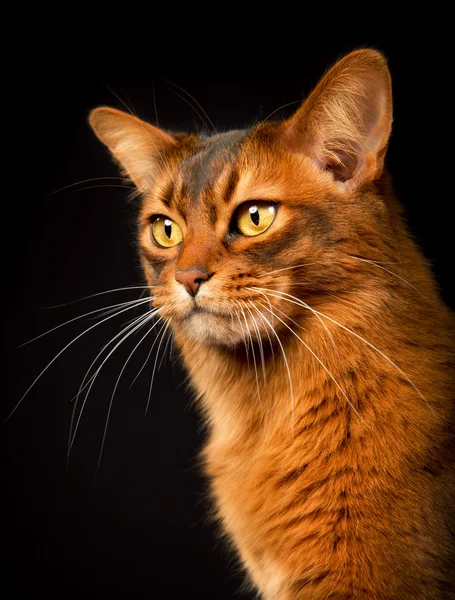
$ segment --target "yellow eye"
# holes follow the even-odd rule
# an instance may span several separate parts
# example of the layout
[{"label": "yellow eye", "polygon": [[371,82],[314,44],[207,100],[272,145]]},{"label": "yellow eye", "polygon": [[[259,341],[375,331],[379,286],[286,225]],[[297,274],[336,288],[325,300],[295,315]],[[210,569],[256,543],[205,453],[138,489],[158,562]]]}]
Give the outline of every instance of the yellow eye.
[{"label": "yellow eye", "polygon": [[235,220],[237,226],[240,232],[246,236],[256,236],[262,233],[268,229],[274,221],[276,214],[276,206],[274,203],[263,201],[253,201],[242,204],[237,210]]},{"label": "yellow eye", "polygon": [[173,221],[165,216],[160,215],[153,218],[151,226],[151,231],[153,238],[158,245],[167,248],[175,246],[182,241],[183,236],[181,228]]}]

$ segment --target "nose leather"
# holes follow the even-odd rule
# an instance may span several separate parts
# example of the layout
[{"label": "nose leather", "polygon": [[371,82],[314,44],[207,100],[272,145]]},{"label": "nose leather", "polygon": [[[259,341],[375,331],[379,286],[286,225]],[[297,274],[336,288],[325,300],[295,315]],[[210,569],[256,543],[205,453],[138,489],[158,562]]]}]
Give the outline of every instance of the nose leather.
[{"label": "nose leather", "polygon": [[209,275],[207,271],[196,268],[186,270],[182,271],[177,271],[175,275],[175,279],[184,286],[189,295],[194,297],[197,293],[201,283],[209,278]]}]

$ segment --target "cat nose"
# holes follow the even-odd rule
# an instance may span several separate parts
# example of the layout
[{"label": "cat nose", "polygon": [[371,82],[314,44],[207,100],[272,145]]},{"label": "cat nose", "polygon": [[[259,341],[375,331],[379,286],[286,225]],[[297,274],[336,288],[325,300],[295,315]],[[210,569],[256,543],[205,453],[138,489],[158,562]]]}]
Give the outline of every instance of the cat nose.
[{"label": "cat nose", "polygon": [[209,273],[205,270],[195,268],[182,271],[177,271],[175,275],[175,279],[184,286],[189,295],[194,297],[197,293],[201,283],[209,278]]}]

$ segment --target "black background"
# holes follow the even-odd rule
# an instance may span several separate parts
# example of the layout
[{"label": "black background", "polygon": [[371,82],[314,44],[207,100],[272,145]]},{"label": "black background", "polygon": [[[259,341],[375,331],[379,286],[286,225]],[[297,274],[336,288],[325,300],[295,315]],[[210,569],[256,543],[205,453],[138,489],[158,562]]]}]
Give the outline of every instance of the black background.
[{"label": "black background", "polygon": [[[452,226],[449,216],[452,201],[449,195],[452,160],[442,149],[446,134],[445,95],[435,91],[443,53],[414,46],[399,47],[364,39],[303,54],[299,66],[289,73],[276,71],[248,73],[180,72],[148,73],[148,80],[83,80],[43,75],[38,94],[15,111],[21,113],[20,150],[20,175],[9,203],[11,214],[4,225],[15,233],[4,260],[8,304],[5,321],[6,379],[9,383],[3,402],[5,417],[42,369],[68,342],[96,321],[84,318],[22,348],[18,345],[67,320],[90,310],[138,297],[140,290],[113,293],[59,308],[45,308],[108,289],[143,284],[134,245],[134,204],[127,202],[128,190],[101,186],[121,184],[115,179],[91,181],[56,191],[84,179],[119,176],[105,148],[95,139],[86,122],[90,108],[105,104],[125,109],[119,97],[144,119],[156,123],[153,95],[160,125],[170,129],[201,129],[201,118],[175,92],[196,104],[170,81],[190,92],[220,130],[247,126],[285,104],[303,99],[334,60],[358,46],[373,46],[386,52],[394,84],[395,121],[387,162],[408,215],[411,229],[432,264],[446,301],[454,307],[454,291],[451,285]],[[70,401],[95,354],[135,312],[113,318],[77,341],[47,370],[2,429],[6,445],[6,543],[8,576],[18,597],[93,595],[111,598],[126,594],[136,598],[253,598],[240,588],[242,579],[235,560],[207,518],[206,484],[198,468],[197,455],[205,437],[202,422],[191,402],[178,361],[165,360],[157,377],[148,415],[144,418],[151,369],[145,370],[130,391],[128,387],[148,353],[146,342],[131,360],[117,392],[100,469],[96,469],[109,398],[121,367],[138,338],[129,339],[107,363],[93,389],[67,466],[66,449],[72,406]],[[288,117],[298,104],[277,113]]]}]

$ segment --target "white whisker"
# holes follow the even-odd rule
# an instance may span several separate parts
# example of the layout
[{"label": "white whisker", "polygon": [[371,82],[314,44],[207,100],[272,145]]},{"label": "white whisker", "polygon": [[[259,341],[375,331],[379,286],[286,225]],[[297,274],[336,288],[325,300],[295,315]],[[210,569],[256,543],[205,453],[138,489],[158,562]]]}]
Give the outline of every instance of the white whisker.
[{"label": "white whisker", "polygon": [[[403,282],[415,291],[422,297],[427,300],[426,296],[421,292],[414,286],[402,277],[399,275],[377,263],[378,262],[350,255],[346,255],[352,259],[361,261],[372,265],[392,275],[397,278]],[[389,263],[391,264],[400,264],[398,263]]]},{"label": "white whisker", "polygon": [[168,333],[168,335],[166,343],[162,352],[161,360],[160,361],[158,365],[158,371],[160,370],[167,353],[167,350],[170,343],[169,357],[170,359],[170,353],[172,349],[172,343],[170,344],[171,341],[173,337],[173,333],[169,328]]},{"label": "white whisker", "polygon": [[[138,299],[121,303],[114,304],[108,307],[104,307],[90,311],[79,316],[71,319],[23,343],[17,347],[20,348],[47,335],[52,332],[71,323],[93,314],[102,312],[108,309],[114,309],[118,307],[128,306],[133,308],[135,304],[142,305],[145,301],[149,301],[153,299],[151,297],[144,300]],[[118,314],[120,314],[121,310]]]},{"label": "white whisker", "polygon": [[314,262],[310,263],[305,263],[291,266],[274,270],[257,276],[259,278],[285,271],[299,268],[303,267],[316,265],[323,264],[329,264],[331,263],[323,262]]},{"label": "white whisker", "polygon": [[[164,80],[179,89],[195,102],[205,116],[209,122],[212,128],[214,134],[218,133],[213,123],[206,112],[202,107],[198,101],[188,92],[184,89],[175,83],[166,79]],[[178,94],[173,90],[180,98],[189,104],[198,115],[204,123],[205,126],[210,129],[202,116],[195,107],[190,104],[185,98]]]},{"label": "white whisker", "polygon": [[[403,376],[424,401],[432,412],[434,413],[432,408],[428,403],[426,399],[422,393],[403,370],[397,365],[385,354],[370,342],[349,328],[336,321],[327,315],[310,307],[299,299],[294,297],[296,300],[287,300],[315,313],[333,323],[346,331],[367,345],[380,355],[396,369],[398,373]],[[278,292],[274,289],[272,295],[273,297],[273,293],[278,294],[284,294],[284,292]],[[283,300],[287,299],[281,295],[275,296]]]},{"label": "white whisker", "polygon": [[[126,367],[131,358],[136,350],[143,341],[160,322],[161,319],[158,319],[140,340],[135,346],[131,353],[130,353],[123,366],[116,381],[111,397],[108,409],[103,435],[97,466],[97,471],[99,469],[103,452],[108,425],[109,421],[114,398],[119,382]],[[154,312],[147,317],[146,322],[148,322],[155,317],[158,312],[163,309],[159,308]]]},{"label": "white whisker", "polygon": [[[256,359],[254,350],[254,346],[252,337],[251,332],[248,326],[248,324],[244,310],[242,308],[242,312],[244,317],[245,323],[251,346],[252,355],[255,374],[257,391],[259,401],[261,403],[259,383],[259,379],[258,376]],[[247,308],[245,303],[243,300],[242,302],[245,306],[245,308]]]},{"label": "white whisker", "polygon": [[[262,366],[263,375],[264,383],[266,383],[266,377],[265,362],[262,341],[259,328],[257,324],[257,322],[253,314],[247,305],[246,307],[252,319],[254,328],[255,328],[257,336]],[[249,303],[250,302],[254,306],[250,299]]]},{"label": "white whisker", "polygon": [[145,417],[147,414],[151,397],[154,380],[157,364],[160,348],[164,339],[165,334],[169,326],[169,323],[166,323],[164,329],[163,333],[160,340],[159,345],[158,345],[153,369],[151,379],[149,391],[147,403],[145,411]]},{"label": "white whisker", "polygon": [[267,121],[268,119],[279,111],[289,106],[297,104],[301,104],[302,100],[297,100],[285,104],[274,110],[264,119],[260,122],[259,121],[258,125],[261,125]]},{"label": "white whisker", "polygon": [[84,183],[88,183],[94,181],[104,180],[108,179],[123,180],[125,179],[122,177],[114,176],[116,177],[108,176],[106,177],[99,177],[91,178],[79,181],[68,185],[53,191],[48,194],[49,196],[52,195],[56,194],[65,190],[76,186]]},{"label": "white whisker", "polygon": [[129,105],[131,112],[135,117],[139,119],[139,117],[136,110],[135,110],[133,105],[128,95],[124,89],[122,88],[120,88],[122,92],[125,96]]},{"label": "white whisker", "polygon": [[[360,420],[364,422],[364,420],[358,412],[350,400],[345,392],[341,387],[331,372],[322,361],[298,334],[286,323],[280,317],[276,316],[277,319],[295,335],[304,346],[312,355],[319,363],[328,374],[351,407],[355,413],[356,413]],[[261,304],[264,308],[266,306]]]},{"label": "white whisker", "polygon": [[[320,316],[308,305],[299,299],[303,303],[307,309],[314,313],[316,317],[324,328],[327,334],[338,357],[341,358],[339,354],[337,346],[331,332]],[[247,288],[245,289],[257,291],[262,290],[266,290],[281,295],[276,297],[288,296],[293,298],[297,298],[282,291],[276,290],[269,290],[269,288],[262,287],[260,288],[255,288]],[[266,296],[267,295],[262,292],[262,295]],[[297,326],[301,327],[298,323]]]},{"label": "white whisker", "polygon": [[155,116],[156,124],[158,128],[160,127],[159,122],[158,114],[157,109],[156,97],[155,90],[155,81],[153,77],[152,79],[152,93],[153,101]]},{"label": "white whisker", "polygon": [[367,340],[349,328],[339,323],[330,317],[318,311],[318,314],[337,325],[348,332],[353,335],[360,340],[365,343],[374,350],[395,368],[408,382],[414,389],[427,405],[433,414],[435,414],[433,410],[422,393],[412,381],[407,374],[398,367],[391,359],[375,346]]},{"label": "white whisker", "polygon": [[240,326],[242,330],[242,337],[244,342],[246,353],[247,363],[248,369],[250,368],[249,357],[249,340],[247,336],[247,334],[243,327],[242,320],[240,316],[240,313],[242,313],[244,318],[243,310],[239,301],[235,299],[235,302],[239,305],[240,309],[239,313],[237,313],[238,318]]},{"label": "white whisker", "polygon": [[[273,363],[275,364],[274,347],[269,333],[267,328],[265,328],[265,332],[268,338],[270,347],[271,349]],[[256,310],[263,321],[267,326],[268,323],[264,320],[264,316],[260,310],[255,306],[253,301],[251,299],[250,302],[255,310]],[[272,306],[270,302],[269,303],[270,307]],[[269,302],[268,298],[267,299]]]},{"label": "white whisker", "polygon": [[108,290],[85,296],[69,302],[61,304],[45,307],[42,308],[46,309],[53,309],[68,306],[75,303],[88,299],[114,292],[140,289],[146,290],[152,288],[148,286],[131,286],[119,288],[115,288]]},{"label": "white whisker", "polygon": [[152,146],[157,152],[157,157],[168,175],[172,178],[172,172],[170,168],[168,163],[163,160],[163,156],[152,137],[150,133],[146,128],[144,123],[138,116],[135,112],[133,108],[133,111],[108,85],[104,83],[104,84],[115,97],[120,101],[130,114],[136,118],[138,123],[142,128],[149,139]]},{"label": "white whisker", "polygon": [[167,323],[163,323],[162,327],[158,332],[153,342],[149,352],[141,368],[131,383],[129,387],[129,389],[131,389],[133,385],[145,367],[150,357],[154,347],[158,339],[160,334],[165,327]]},{"label": "white whisker", "polygon": [[[149,311],[142,315],[135,317],[123,326],[122,327],[121,331],[116,334],[108,343],[103,346],[92,362],[87,370],[81,383],[77,394],[71,400],[71,402],[75,401],[76,405],[81,392],[90,384],[94,376],[93,374],[87,381],[87,378],[92,368],[98,359],[109,346],[114,343],[116,339],[117,339],[136,324],[147,317],[150,313]],[[72,430],[72,424],[75,410],[74,406],[71,422],[70,431]]]},{"label": "white whisker", "polygon": [[114,91],[104,82],[102,82],[109,91],[116,97],[132,116],[134,116],[138,118],[137,116],[132,109],[132,107],[128,106],[120,96]]},{"label": "white whisker", "polygon": [[88,190],[93,189],[105,188],[107,187],[112,188],[112,187],[124,189],[130,189],[135,190],[136,188],[132,186],[127,185],[107,184],[101,184],[99,185],[85,186],[85,187],[72,190],[72,193],[74,193]]},{"label": "white whisker", "polygon": [[[106,321],[136,306],[136,304],[133,306],[129,306],[121,310],[117,313],[109,316],[97,323],[96,323],[88,328],[83,332],[77,336],[62,349],[48,364],[40,373],[35,379],[29,387],[6,418],[4,422],[8,421],[20,405],[26,396],[36,383],[41,377],[48,369],[59,357],[65,351],[73,344],[84,335],[96,327],[100,325]],[[139,301],[144,303],[149,302],[149,298]]]},{"label": "white whisker", "polygon": [[[100,365],[92,377],[84,398],[74,429],[70,444],[69,443],[68,456],[72,448],[87,401],[91,390],[98,375],[109,358],[122,343],[133,333],[144,325],[148,320],[154,316],[159,309],[154,309],[151,314],[141,315],[137,320],[133,327],[130,325],[125,328],[122,333],[129,329],[129,330],[109,352]],[[76,409],[77,397],[73,410],[75,412]]]},{"label": "white whisker", "polygon": [[[291,374],[289,365],[285,351],[280,339],[277,333],[270,323],[267,318],[263,314],[263,318],[269,325],[276,338],[281,350],[285,364],[287,372],[289,384],[291,400],[292,425],[292,430],[294,433],[294,393]],[[271,312],[273,317],[276,318],[272,310],[269,309],[260,303],[264,307]]]},{"label": "white whisker", "polygon": [[267,285],[270,286],[282,286],[286,287],[295,286],[305,286],[314,285],[315,282],[311,281],[307,282],[295,282],[297,283],[289,282],[268,282]]},{"label": "white whisker", "polygon": [[[300,264],[282,268],[271,271],[257,276],[259,278],[278,273],[299,268],[310,266],[319,265],[342,264],[342,260],[331,261],[320,261]],[[366,259],[362,259],[346,254],[345,256],[352,258],[356,258],[359,260],[363,260],[377,265],[381,261],[371,261]],[[395,262],[385,262],[382,264],[399,264],[401,263]],[[306,284],[300,284],[305,286]]]}]

